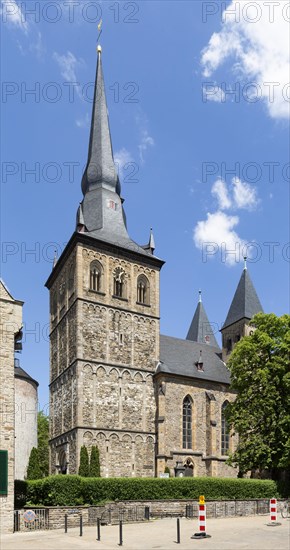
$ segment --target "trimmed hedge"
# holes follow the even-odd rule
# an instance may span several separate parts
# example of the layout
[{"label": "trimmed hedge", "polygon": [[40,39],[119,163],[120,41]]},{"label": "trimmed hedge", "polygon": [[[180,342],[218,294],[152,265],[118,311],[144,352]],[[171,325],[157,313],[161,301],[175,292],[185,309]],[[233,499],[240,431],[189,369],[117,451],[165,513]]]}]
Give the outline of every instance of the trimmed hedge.
[{"label": "trimmed hedge", "polygon": [[199,495],[205,495],[206,500],[241,500],[278,497],[279,495],[275,481],[269,480],[238,479],[222,478],[172,478],[168,479],[156,478],[84,478],[74,475],[57,475],[33,481],[27,481],[27,501],[30,505],[61,506],[94,505],[104,501],[129,500],[198,499]]}]

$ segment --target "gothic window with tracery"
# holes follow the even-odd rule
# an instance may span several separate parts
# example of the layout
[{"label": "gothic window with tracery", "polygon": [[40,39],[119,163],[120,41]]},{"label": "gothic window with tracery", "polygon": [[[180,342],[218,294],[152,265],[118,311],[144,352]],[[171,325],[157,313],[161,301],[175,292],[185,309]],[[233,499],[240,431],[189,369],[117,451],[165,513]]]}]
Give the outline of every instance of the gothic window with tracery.
[{"label": "gothic window with tracery", "polygon": [[192,447],[192,400],[190,396],[186,396],[183,401],[183,448],[186,449],[191,449]]},{"label": "gothic window with tracery", "polygon": [[229,449],[229,430],[227,420],[225,415],[225,411],[229,401],[225,401],[222,406],[221,411],[221,454],[224,455],[228,455]]}]

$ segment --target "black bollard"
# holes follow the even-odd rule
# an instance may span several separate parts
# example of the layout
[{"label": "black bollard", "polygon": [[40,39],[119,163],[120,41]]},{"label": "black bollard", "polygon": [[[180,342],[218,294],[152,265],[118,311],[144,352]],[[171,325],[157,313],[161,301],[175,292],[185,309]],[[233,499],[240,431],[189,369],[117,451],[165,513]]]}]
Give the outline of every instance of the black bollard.
[{"label": "black bollard", "polygon": [[65,534],[66,532],[67,534],[68,522],[68,518],[67,514],[65,514],[64,521]]},{"label": "black bollard", "polygon": [[97,541],[100,541],[101,540],[100,527],[100,518],[97,518]]},{"label": "black bollard", "polygon": [[145,506],[145,519],[148,520],[150,519],[150,510],[149,506]]},{"label": "black bollard", "polygon": [[122,546],[123,544],[123,530],[122,526],[123,528],[122,520],[120,520],[119,523],[119,546]]},{"label": "black bollard", "polygon": [[177,543],[180,543],[180,520],[181,519],[177,518]]},{"label": "black bollard", "polygon": [[81,514],[80,517],[80,536],[83,536],[83,519]]}]

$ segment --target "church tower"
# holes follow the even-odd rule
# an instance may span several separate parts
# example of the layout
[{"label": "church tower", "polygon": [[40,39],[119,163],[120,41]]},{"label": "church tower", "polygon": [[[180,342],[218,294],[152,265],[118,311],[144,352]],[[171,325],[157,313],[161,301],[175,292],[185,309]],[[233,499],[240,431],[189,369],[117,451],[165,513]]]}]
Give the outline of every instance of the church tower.
[{"label": "church tower", "polygon": [[85,445],[89,452],[94,444],[99,447],[102,476],[154,476],[156,435],[155,418],[156,407],[153,377],[159,357],[159,273],[164,262],[155,256],[153,234],[146,246],[137,245],[128,235],[120,184],[114,163],[102,67],[101,50],[99,46],[87,165],[82,180],[83,199],[77,213],[76,229],[48,279],[46,285],[50,292],[50,429],[51,473],[78,473],[81,446]]},{"label": "church tower", "polygon": [[249,326],[249,322],[255,314],[264,311],[250,277],[247,267],[245,257],[245,265],[239,282],[231,304],[224,324],[221,330],[222,336],[222,353],[223,361],[226,362],[229,358],[231,352],[238,341],[243,337],[248,335],[250,330],[253,330]]}]

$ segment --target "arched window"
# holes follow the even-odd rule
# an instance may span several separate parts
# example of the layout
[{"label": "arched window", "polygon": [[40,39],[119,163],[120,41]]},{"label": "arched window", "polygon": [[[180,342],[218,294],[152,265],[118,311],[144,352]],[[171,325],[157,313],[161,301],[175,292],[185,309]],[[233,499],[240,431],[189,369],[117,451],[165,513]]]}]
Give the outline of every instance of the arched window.
[{"label": "arched window", "polygon": [[101,264],[96,260],[94,260],[90,265],[90,290],[96,291],[100,291],[101,290],[102,268]]},{"label": "arched window", "polygon": [[118,267],[114,271],[114,288],[113,293],[114,291],[114,296],[121,298],[125,298],[125,273],[123,269]]},{"label": "arched window", "polygon": [[191,449],[192,447],[192,401],[190,397],[186,396],[183,401],[183,448],[186,449]]},{"label": "arched window", "polygon": [[225,414],[225,410],[228,404],[228,401],[225,401],[222,406],[221,411],[221,454],[224,455],[228,455],[229,449],[229,430],[228,425]]},{"label": "arched window", "polygon": [[149,282],[146,276],[144,275],[140,275],[137,280],[137,302],[143,304],[149,305]]}]

